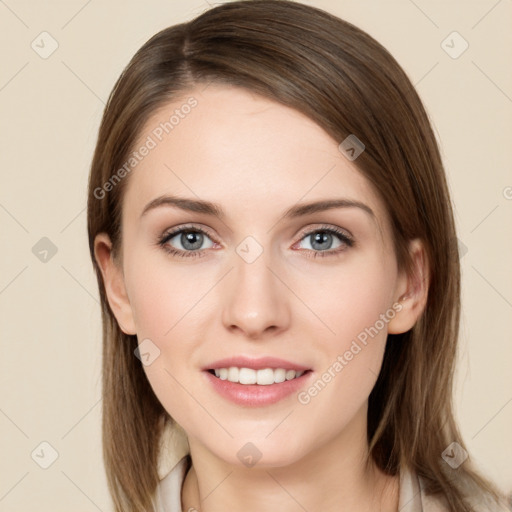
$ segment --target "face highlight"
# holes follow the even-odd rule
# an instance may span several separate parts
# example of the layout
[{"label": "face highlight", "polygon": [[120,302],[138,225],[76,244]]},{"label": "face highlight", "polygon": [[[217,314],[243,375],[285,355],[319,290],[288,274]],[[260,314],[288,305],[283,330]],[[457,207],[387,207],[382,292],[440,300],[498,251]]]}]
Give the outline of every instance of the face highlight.
[{"label": "face highlight", "polygon": [[[122,325],[132,326],[140,342],[147,339],[158,355],[144,370],[156,395],[169,414],[186,430],[190,440],[229,463],[241,465],[239,450],[250,442],[261,452],[260,464],[278,466],[291,464],[329,443],[361,431],[366,424],[367,400],[380,371],[392,310],[403,285],[393,249],[390,222],[383,203],[367,180],[338,149],[338,144],[313,121],[294,110],[235,87],[212,85],[186,92],[197,99],[197,106],[150,150],[129,177],[122,208],[122,255],[124,283],[129,306]],[[258,406],[235,403],[212,387],[212,363],[233,356],[278,358],[308,369],[299,388],[273,403]],[[158,110],[139,135],[142,142],[184,102],[178,100]],[[352,343],[370,329],[365,345],[359,340],[359,352]],[[325,383],[315,392],[308,392],[319,378]],[[334,363],[344,361],[341,371]],[[321,377],[330,372],[332,379]]]}]

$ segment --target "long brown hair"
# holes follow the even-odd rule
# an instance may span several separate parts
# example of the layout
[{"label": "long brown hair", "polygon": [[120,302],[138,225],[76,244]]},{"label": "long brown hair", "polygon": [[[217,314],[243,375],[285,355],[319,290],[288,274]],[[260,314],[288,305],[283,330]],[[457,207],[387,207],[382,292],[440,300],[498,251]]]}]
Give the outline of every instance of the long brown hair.
[{"label": "long brown hair", "polygon": [[90,253],[97,276],[102,306],[103,336],[103,447],[108,484],[117,512],[135,512],[151,510],[152,497],[158,483],[159,443],[164,430],[175,425],[156,397],[134,352],[138,338],[123,334],[109,306],[100,270],[94,256],[94,238],[100,232],[109,234],[116,258],[121,245],[121,205],[129,174],[110,187],[104,187],[127,161],[142,127],[154,111],[196,85],[213,81],[243,87],[306,114],[339,143],[352,133],[365,144],[365,150],[355,162],[361,173],[372,183],[384,201],[391,218],[398,266],[412,272],[407,243],[414,238],[423,239],[430,268],[428,301],[422,316],[408,333],[388,336],[382,369],[369,399],[368,426],[369,458],[388,474],[394,475],[407,466],[425,479],[427,492],[443,495],[451,512],[474,511],[468,500],[469,490],[499,499],[499,491],[475,470],[470,459],[454,470],[440,456],[453,441],[465,448],[453,415],[452,386],[460,316],[460,269],[452,209],[442,161],[427,114],[410,80],[389,52],[367,34],[351,24],[317,8],[285,0],[235,1],[210,9],[192,21],[161,30],[139,49],[116,83],[105,108],[91,168],[88,195],[88,229]]}]

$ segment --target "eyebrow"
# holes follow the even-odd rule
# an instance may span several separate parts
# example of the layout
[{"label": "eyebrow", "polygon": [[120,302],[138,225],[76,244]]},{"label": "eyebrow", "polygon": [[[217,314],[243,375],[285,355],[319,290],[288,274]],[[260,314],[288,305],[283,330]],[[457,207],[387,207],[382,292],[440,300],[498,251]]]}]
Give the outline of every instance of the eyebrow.
[{"label": "eyebrow", "polygon": [[[226,216],[220,205],[204,200],[165,195],[156,198],[148,203],[145,207],[140,217],[144,216],[150,211],[160,207],[175,207],[186,211],[200,213],[216,217],[223,220]],[[359,201],[342,198],[337,199],[329,199],[295,205],[285,211],[282,217],[284,219],[291,219],[311,214],[336,208],[359,208],[375,219],[375,215],[372,209],[365,204]]]}]

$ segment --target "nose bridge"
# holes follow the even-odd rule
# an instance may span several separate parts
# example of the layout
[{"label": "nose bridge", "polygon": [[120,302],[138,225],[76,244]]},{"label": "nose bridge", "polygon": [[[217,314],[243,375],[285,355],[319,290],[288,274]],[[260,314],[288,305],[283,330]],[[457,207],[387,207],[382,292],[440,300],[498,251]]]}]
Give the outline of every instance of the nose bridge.
[{"label": "nose bridge", "polygon": [[229,287],[228,300],[224,303],[223,320],[225,327],[231,330],[238,328],[248,336],[253,337],[263,334],[267,330],[279,330],[285,327],[289,320],[289,305],[284,286],[274,274],[276,265],[272,260],[272,252],[270,248],[266,248],[253,237],[248,236],[236,247],[233,256],[234,270],[229,281]]}]

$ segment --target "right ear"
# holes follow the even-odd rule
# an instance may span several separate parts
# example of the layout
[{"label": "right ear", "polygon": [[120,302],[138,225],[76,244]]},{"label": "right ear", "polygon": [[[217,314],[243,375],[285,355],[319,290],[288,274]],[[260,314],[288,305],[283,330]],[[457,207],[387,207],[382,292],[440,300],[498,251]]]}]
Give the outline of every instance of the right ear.
[{"label": "right ear", "polygon": [[102,274],[105,290],[110,307],[114,314],[121,330],[128,335],[135,335],[136,331],[134,319],[132,310],[126,290],[122,269],[116,261],[115,263],[112,253],[112,244],[109,236],[105,233],[100,233],[95,237],[94,244],[94,255]]}]

